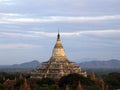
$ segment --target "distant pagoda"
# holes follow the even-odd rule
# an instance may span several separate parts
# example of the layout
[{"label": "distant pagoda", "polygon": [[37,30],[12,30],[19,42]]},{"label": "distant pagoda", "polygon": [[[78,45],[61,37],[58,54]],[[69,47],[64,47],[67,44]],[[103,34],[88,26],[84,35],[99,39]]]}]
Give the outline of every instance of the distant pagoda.
[{"label": "distant pagoda", "polygon": [[63,76],[73,73],[77,73],[83,75],[85,77],[87,77],[87,73],[86,72],[82,72],[80,67],[75,64],[75,62],[71,62],[68,60],[63,47],[60,39],[60,35],[58,32],[57,39],[55,46],[54,46],[51,58],[46,62],[43,62],[42,65],[37,67],[35,71],[31,73],[31,78],[41,78],[39,79],[43,78],[50,77],[48,78],[58,79],[62,77]]}]

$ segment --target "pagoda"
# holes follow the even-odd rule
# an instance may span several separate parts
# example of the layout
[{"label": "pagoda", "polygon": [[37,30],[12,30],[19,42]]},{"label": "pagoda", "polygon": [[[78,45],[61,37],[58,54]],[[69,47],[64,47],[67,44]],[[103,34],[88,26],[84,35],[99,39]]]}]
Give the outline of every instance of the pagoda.
[{"label": "pagoda", "polygon": [[60,38],[60,34],[58,32],[57,39],[56,43],[53,49],[52,55],[48,61],[47,62],[43,62],[42,65],[38,66],[35,70],[35,71],[31,73],[31,78],[41,78],[39,79],[43,78],[47,78],[45,77],[56,79],[62,78],[60,77],[73,73],[77,73],[83,75],[85,77],[87,77],[87,73],[86,72],[82,72],[80,67],[75,64],[77,63],[73,62],[70,62],[67,57],[65,53],[65,51],[61,42]]}]

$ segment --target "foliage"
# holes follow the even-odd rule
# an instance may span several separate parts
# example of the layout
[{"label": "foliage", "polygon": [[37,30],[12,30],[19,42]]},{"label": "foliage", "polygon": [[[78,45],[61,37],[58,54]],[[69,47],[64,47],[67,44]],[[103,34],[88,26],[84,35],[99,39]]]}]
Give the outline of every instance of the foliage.
[{"label": "foliage", "polygon": [[85,87],[88,89],[85,90],[100,90],[99,87],[100,86],[94,85],[93,86],[89,86]]},{"label": "foliage", "polygon": [[41,86],[37,85],[35,90],[60,90],[58,86],[54,84],[52,85],[43,85]]},{"label": "foliage", "polygon": [[14,79],[16,75],[17,74],[12,73],[0,72],[0,83],[3,83],[5,79],[9,79],[7,78],[11,79]]},{"label": "foliage", "polygon": [[17,87],[21,86],[24,82],[24,80],[22,79],[17,79],[15,86]]},{"label": "foliage", "polygon": [[59,89],[58,85],[52,84],[54,85],[50,85],[50,90],[59,90]]},{"label": "foliage", "polygon": [[74,74],[70,74],[66,76],[64,76],[60,79],[59,83],[59,87],[61,87],[65,88],[67,84],[68,85],[72,88],[73,88],[73,89],[77,87],[79,81],[80,81],[82,85],[92,85],[95,83],[89,79],[90,78],[84,77],[83,76],[79,74],[73,73]]},{"label": "foliage", "polygon": [[40,86],[38,84],[35,90],[49,90],[49,89],[48,85],[44,86]]},{"label": "foliage", "polygon": [[0,84],[0,90],[5,90],[5,86],[2,84]]},{"label": "foliage", "polygon": [[[88,77],[84,77],[79,74],[73,73],[74,74],[70,74],[66,76],[63,76],[58,82],[58,84],[56,84],[54,80],[50,78],[44,78],[35,82],[35,83],[32,90],[34,89],[37,90],[65,90],[66,85],[70,86],[69,87],[69,90],[75,90],[76,86],[77,87],[79,80],[81,84],[81,85],[88,90],[98,90],[102,87],[101,86],[93,81],[90,80],[89,75]],[[120,73],[116,72],[112,72],[114,73],[110,73],[106,75],[101,75],[105,82],[105,85],[108,85],[108,90],[111,90],[120,88]],[[23,79],[19,79],[19,73],[12,73],[0,72],[0,90],[5,90],[6,88],[3,83],[4,83],[5,79],[4,81],[4,77],[7,81],[8,78],[11,80],[15,79],[16,76],[16,79],[15,90],[18,90],[20,86],[24,83],[24,80]],[[24,77],[28,79],[29,77],[30,79],[30,75],[28,74],[24,74]]]},{"label": "foliage", "polygon": [[0,78],[6,77],[4,78],[14,79],[14,78],[19,76],[19,73],[15,72],[16,73],[10,73],[4,72],[0,72]]},{"label": "foliage", "polygon": [[37,82],[38,85],[45,85],[43,84],[50,85],[55,84],[55,81],[53,79],[49,78],[44,78]]},{"label": "foliage", "polygon": [[26,78],[30,78],[30,74],[24,74],[25,79]]},{"label": "foliage", "polygon": [[58,85],[56,85],[54,80],[50,78],[45,78],[41,79],[41,80],[37,82],[36,89],[37,90],[59,90],[59,89]]},{"label": "foliage", "polygon": [[120,73],[114,72],[112,73],[107,74],[109,75],[104,76],[104,80],[107,85],[109,85],[109,88],[120,88]]}]

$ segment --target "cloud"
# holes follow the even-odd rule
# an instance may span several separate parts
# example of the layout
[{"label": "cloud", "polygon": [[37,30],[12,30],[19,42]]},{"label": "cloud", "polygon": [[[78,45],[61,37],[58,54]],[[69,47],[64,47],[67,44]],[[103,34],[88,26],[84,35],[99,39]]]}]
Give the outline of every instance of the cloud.
[{"label": "cloud", "polygon": [[0,16],[3,17],[9,17],[7,18],[12,17],[16,17],[23,16],[23,14],[17,13],[0,13]]},{"label": "cloud", "polygon": [[[31,17],[29,18],[23,17],[17,17],[17,15],[21,16],[19,15],[21,14],[14,14],[10,13],[12,14],[4,14],[9,17],[4,17],[4,16],[0,14],[2,17],[0,19],[0,23],[45,23],[60,22],[90,22],[95,21],[93,22],[97,21],[110,20],[119,20],[120,19],[120,15],[115,15],[101,16],[44,16],[35,18]],[[13,16],[16,15],[16,17],[10,17]]]},{"label": "cloud", "polygon": [[81,34],[91,34],[99,36],[103,36],[109,34],[115,34],[120,33],[120,30],[89,30],[91,31],[86,31],[78,32],[79,36]]},{"label": "cloud", "polygon": [[13,0],[0,0],[0,3],[7,5],[13,5],[14,4]]},{"label": "cloud", "polygon": [[0,44],[0,49],[10,49],[23,48],[33,48],[42,47],[38,45],[26,44]]},{"label": "cloud", "polygon": [[12,0],[10,0],[0,0],[0,2],[8,2]]},{"label": "cloud", "polygon": [[[91,35],[99,37],[108,37],[106,36],[112,37],[116,37],[120,35],[120,30],[84,30],[80,31],[68,32],[60,32],[61,35],[66,36],[80,36],[82,35],[86,36]],[[55,32],[50,33],[50,32],[35,31],[23,31],[25,32],[21,31],[17,32],[12,31],[14,32],[10,32],[6,31],[8,32],[0,32],[0,36],[3,37],[8,37],[12,38],[21,37],[56,37],[57,33]]]},{"label": "cloud", "polygon": [[16,32],[0,32],[0,36],[3,37],[9,37],[13,38],[18,37],[35,37],[31,34],[28,33],[24,34],[26,33]]}]

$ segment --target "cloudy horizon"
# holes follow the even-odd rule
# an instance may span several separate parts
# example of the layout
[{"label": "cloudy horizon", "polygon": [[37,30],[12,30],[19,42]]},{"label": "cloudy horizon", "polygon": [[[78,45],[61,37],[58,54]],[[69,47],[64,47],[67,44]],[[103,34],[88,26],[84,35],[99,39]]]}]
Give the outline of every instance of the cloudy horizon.
[{"label": "cloudy horizon", "polygon": [[56,41],[56,37],[59,29],[61,37],[61,40],[68,58],[70,61],[81,62],[88,59],[92,60],[93,59],[100,60],[119,59],[120,61],[120,10],[119,12],[120,6],[120,1],[118,0],[97,0],[93,1],[83,0],[66,0],[62,1],[50,0],[46,1],[40,0],[0,0],[0,42],[1,40],[0,47],[0,65],[13,64],[21,63],[30,61],[35,60],[37,60],[41,62],[46,61],[51,57],[52,51],[53,48]]}]

